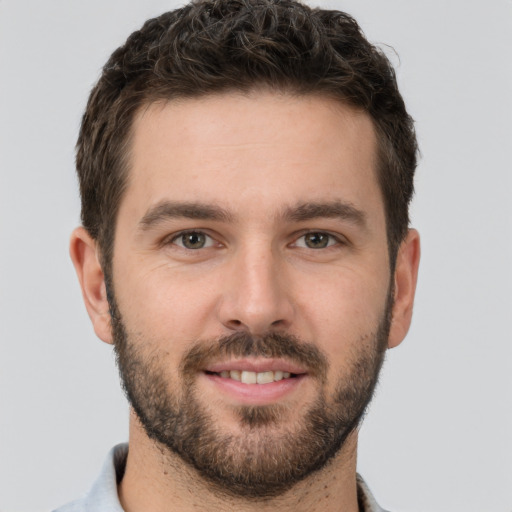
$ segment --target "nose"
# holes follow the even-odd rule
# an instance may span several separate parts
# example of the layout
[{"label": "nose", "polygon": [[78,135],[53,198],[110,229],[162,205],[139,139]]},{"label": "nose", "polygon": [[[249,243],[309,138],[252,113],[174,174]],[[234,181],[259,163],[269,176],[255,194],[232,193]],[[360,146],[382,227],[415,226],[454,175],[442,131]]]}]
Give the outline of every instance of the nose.
[{"label": "nose", "polygon": [[219,312],[220,322],[231,331],[247,331],[254,335],[261,335],[272,330],[287,329],[292,323],[294,310],[290,295],[291,291],[286,282],[286,274],[283,261],[268,248],[259,246],[238,251],[238,254],[231,259],[227,272],[228,276],[224,281]]}]

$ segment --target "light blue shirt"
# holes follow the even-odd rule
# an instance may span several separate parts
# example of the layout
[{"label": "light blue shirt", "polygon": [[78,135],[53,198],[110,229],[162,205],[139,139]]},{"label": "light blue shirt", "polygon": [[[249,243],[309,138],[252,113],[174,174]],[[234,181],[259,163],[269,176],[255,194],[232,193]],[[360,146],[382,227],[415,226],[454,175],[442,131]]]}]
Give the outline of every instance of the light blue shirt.
[{"label": "light blue shirt", "polygon": [[[106,459],[99,476],[88,493],[83,497],[53,511],[55,512],[124,512],[118,498],[117,487],[123,476],[125,468],[128,451],[128,444],[119,444],[110,451]],[[357,474],[358,497],[360,512],[386,512],[376,502],[362,477]]]}]

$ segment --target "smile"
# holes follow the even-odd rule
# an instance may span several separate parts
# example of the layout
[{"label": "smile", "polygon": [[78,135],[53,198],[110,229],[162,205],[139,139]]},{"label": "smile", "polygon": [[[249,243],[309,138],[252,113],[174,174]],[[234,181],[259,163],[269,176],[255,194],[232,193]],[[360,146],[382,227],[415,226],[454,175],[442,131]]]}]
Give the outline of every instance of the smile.
[{"label": "smile", "polygon": [[216,399],[223,396],[233,403],[240,405],[267,405],[295,395],[309,379],[307,371],[298,364],[282,359],[248,358],[214,363],[209,365],[201,372],[204,378],[203,382],[214,390]]},{"label": "smile", "polygon": [[267,384],[280,381],[284,379],[288,379],[296,375],[286,371],[279,370],[275,371],[268,371],[258,372],[243,370],[225,370],[215,374],[225,379],[231,379],[246,384]]}]

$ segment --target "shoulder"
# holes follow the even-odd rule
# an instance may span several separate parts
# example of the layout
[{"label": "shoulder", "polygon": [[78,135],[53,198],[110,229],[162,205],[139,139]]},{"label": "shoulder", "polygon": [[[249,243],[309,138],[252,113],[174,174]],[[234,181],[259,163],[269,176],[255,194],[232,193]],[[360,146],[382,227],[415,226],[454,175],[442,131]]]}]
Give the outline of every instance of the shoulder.
[{"label": "shoulder", "polygon": [[60,507],[57,509],[53,510],[53,512],[86,512],[85,500],[86,499],[82,498],[73,501]]},{"label": "shoulder", "polygon": [[128,444],[121,444],[114,447],[107,456],[100,473],[93,485],[87,494],[80,498],[54,510],[53,512],[123,512],[117,493],[117,485],[121,478],[124,471],[128,449]]}]

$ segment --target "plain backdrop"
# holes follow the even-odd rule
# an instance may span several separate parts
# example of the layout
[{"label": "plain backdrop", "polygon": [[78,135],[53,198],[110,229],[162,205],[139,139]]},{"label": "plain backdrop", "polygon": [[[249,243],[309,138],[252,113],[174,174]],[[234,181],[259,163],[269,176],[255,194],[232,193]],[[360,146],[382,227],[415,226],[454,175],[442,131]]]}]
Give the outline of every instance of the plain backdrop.
[{"label": "plain backdrop", "polygon": [[[346,10],[358,19],[370,41],[381,44],[396,66],[400,87],[416,122],[422,157],[418,170],[412,219],[422,236],[423,252],[413,325],[403,345],[389,352],[378,390],[360,434],[359,468],[382,506],[393,511],[422,512],[475,512],[512,511],[512,351],[510,321],[512,314],[512,67],[512,1],[506,0],[475,1],[471,0],[334,0],[320,5]],[[67,249],[70,231],[79,221],[79,201],[74,169],[74,146],[80,119],[90,89],[111,52],[146,19],[179,5],[165,0],[0,0],[0,512],[35,512],[49,510],[80,495],[90,487],[111,445],[127,439],[128,409],[120,388],[111,348],[97,340],[87,318]]]}]

